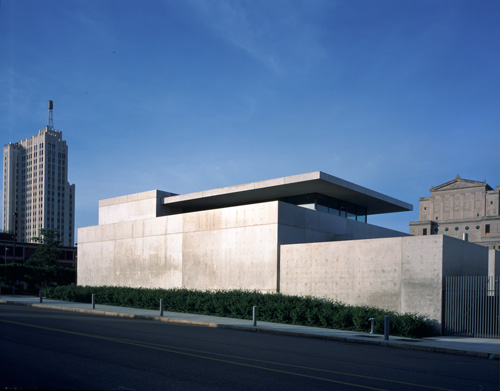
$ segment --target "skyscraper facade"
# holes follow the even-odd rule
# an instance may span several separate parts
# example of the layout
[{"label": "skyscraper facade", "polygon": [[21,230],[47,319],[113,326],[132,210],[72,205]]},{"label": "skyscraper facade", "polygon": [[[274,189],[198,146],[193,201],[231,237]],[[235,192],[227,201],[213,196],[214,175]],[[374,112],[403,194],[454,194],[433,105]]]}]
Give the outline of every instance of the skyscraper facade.
[{"label": "skyscraper facade", "polygon": [[4,146],[3,174],[3,231],[14,233],[17,241],[22,242],[30,242],[35,237],[39,236],[39,229],[55,229],[59,232],[61,244],[65,246],[74,246],[75,186],[68,183],[68,147],[62,136],[62,132],[54,129],[52,123],[52,101],[49,101],[49,124],[32,137],[14,143],[10,143]]}]

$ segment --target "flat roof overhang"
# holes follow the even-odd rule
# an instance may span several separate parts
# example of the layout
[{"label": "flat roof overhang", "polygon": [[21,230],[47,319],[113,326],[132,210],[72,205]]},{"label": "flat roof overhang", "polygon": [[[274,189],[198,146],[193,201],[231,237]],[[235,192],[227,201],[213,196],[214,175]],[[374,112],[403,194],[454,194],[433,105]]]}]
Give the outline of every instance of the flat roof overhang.
[{"label": "flat roof overhang", "polygon": [[181,195],[170,196],[163,199],[163,205],[171,210],[194,211],[213,209],[272,201],[287,197],[312,193],[318,193],[367,208],[367,215],[409,211],[414,210],[412,205],[377,192],[319,171],[303,174],[239,185]]}]

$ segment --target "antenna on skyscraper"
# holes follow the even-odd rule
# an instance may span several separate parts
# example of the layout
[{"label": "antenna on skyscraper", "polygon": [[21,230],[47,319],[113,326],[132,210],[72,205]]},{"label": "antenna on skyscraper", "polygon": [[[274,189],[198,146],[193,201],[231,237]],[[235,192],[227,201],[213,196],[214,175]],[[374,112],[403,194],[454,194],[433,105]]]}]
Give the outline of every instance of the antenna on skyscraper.
[{"label": "antenna on skyscraper", "polygon": [[48,102],[48,127],[47,125],[48,130],[52,130],[54,129],[53,122],[53,102],[54,101],[50,100]]}]

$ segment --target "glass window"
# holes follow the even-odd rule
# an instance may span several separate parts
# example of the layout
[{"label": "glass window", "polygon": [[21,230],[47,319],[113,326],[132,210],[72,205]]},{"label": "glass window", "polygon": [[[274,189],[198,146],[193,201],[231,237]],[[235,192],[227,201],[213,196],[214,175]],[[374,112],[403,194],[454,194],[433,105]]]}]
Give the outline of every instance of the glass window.
[{"label": "glass window", "polygon": [[282,201],[310,209],[343,217],[349,219],[365,223],[367,222],[367,212],[366,208],[345,201],[341,201],[337,199],[320,194],[314,193],[307,194],[289,197],[285,197],[279,200]]},{"label": "glass window", "polygon": [[356,206],[351,204],[348,204],[346,205],[347,219],[352,220],[356,220]]},{"label": "glass window", "polygon": [[360,222],[367,223],[367,218],[366,214],[361,214],[363,215],[357,215],[357,216],[356,220]]},{"label": "glass window", "polygon": [[319,211],[326,213],[328,213],[328,207],[319,203],[317,203],[316,206],[316,210]]},{"label": "glass window", "polygon": [[328,205],[328,213],[338,216],[340,215],[339,205],[339,201],[338,200],[333,198],[329,198]]},{"label": "glass window", "polygon": [[328,197],[320,194],[317,194],[316,197],[316,210],[323,212],[328,213]]}]

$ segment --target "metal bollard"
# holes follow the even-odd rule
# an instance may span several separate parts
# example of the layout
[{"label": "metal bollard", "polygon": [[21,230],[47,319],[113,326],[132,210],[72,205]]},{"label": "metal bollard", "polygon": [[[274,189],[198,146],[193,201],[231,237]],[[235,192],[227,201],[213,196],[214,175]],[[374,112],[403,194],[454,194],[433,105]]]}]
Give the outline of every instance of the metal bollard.
[{"label": "metal bollard", "polygon": [[384,316],[384,340],[389,340],[389,316],[385,315],[387,316]]},{"label": "metal bollard", "polygon": [[253,306],[253,326],[256,326],[257,324],[257,306]]},{"label": "metal bollard", "polygon": [[44,290],[40,289],[39,294],[40,303],[43,303],[43,291]]},{"label": "metal bollard", "polygon": [[160,299],[160,316],[163,316],[164,308],[163,299]]},{"label": "metal bollard", "polygon": [[92,294],[92,309],[95,309],[95,294]]},{"label": "metal bollard", "polygon": [[373,334],[374,330],[374,324],[375,318],[370,318],[367,320],[371,322],[371,325],[370,334]]}]

